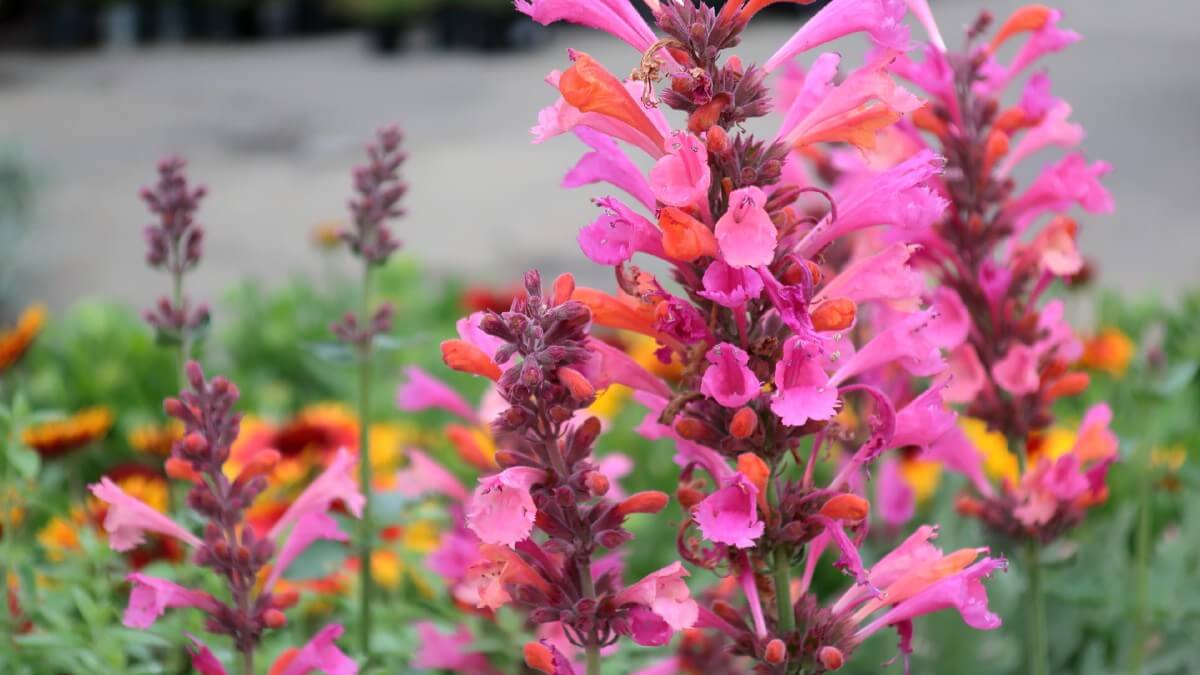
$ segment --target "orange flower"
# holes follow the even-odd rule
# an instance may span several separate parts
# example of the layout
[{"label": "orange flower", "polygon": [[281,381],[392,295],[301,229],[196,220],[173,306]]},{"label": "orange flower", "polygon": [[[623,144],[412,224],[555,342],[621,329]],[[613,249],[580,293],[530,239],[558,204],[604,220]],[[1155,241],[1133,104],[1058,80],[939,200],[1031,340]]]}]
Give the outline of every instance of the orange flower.
[{"label": "orange flower", "polygon": [[34,304],[23,311],[13,329],[0,333],[0,372],[5,371],[17,362],[25,353],[43,327],[47,312],[45,306],[40,304]]},{"label": "orange flower", "polygon": [[577,287],[572,295],[572,299],[581,302],[591,310],[593,320],[596,324],[616,329],[628,330],[659,339],[660,341],[673,340],[666,336],[662,336],[655,328],[656,319],[654,306],[639,301],[627,295],[613,296],[598,290],[585,287]]},{"label": "orange flower", "polygon": [[148,424],[137,427],[130,432],[127,439],[131,447],[140,452],[161,456],[166,456],[170,454],[173,443],[183,437],[183,424],[177,420],[173,419],[162,425]]},{"label": "orange flower", "polygon": [[313,226],[310,234],[312,242],[318,249],[331,250],[336,248],[342,244],[341,234],[344,228],[344,224],[338,220],[327,220],[319,222]]},{"label": "orange flower", "polygon": [[455,370],[486,377],[494,381],[499,379],[502,373],[500,368],[486,352],[474,345],[461,339],[452,339],[442,342],[441,347],[443,359],[447,366]]},{"label": "orange flower", "polygon": [[113,423],[113,414],[105,407],[93,407],[81,411],[66,419],[48,422],[30,427],[24,430],[22,437],[23,442],[36,450],[44,457],[50,458],[60,456],[100,439],[107,434]]},{"label": "orange flower", "polygon": [[689,263],[700,257],[716,257],[718,250],[718,243],[711,229],[699,221],[677,207],[666,207],[660,212],[659,225],[662,230],[662,244],[667,255],[676,260]]},{"label": "orange flower", "polygon": [[1117,328],[1110,327],[1102,330],[1099,334],[1085,342],[1084,351],[1080,364],[1087,368],[1106,372],[1115,377],[1123,377],[1127,370],[1135,350],[1135,344],[1127,335]]},{"label": "orange flower", "polygon": [[587,54],[582,52],[574,52],[574,64],[561,74],[558,89],[567,103],[583,112],[597,113],[623,123],[647,138],[655,147],[664,148],[665,140],[661,133],[648,118],[640,103],[629,94],[623,83]]},{"label": "orange flower", "polygon": [[1052,9],[1044,5],[1038,4],[1030,4],[1017,9],[1004,23],[994,37],[989,48],[993,52],[1009,39],[1023,32],[1031,32],[1043,28],[1050,19],[1053,13]]}]

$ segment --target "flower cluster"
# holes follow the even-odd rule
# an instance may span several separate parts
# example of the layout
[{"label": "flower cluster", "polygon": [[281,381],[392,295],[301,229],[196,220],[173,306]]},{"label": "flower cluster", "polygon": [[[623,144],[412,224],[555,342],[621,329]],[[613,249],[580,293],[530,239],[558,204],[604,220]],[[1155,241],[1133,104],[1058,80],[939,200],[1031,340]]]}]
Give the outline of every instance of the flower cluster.
[{"label": "flower cluster", "polygon": [[[245,672],[252,672],[254,653],[265,631],[285,625],[284,610],[297,602],[295,593],[276,592],[276,583],[302,552],[317,540],[345,541],[348,537],[328,511],[337,503],[353,514],[361,513],[363,498],[351,475],[355,458],[346,451],[339,452],[322,475],[310,484],[263,537],[246,523],[246,512],[267,486],[266,475],[280,459],[277,451],[263,450],[234,473],[226,473],[231,448],[239,432],[241,415],[233,410],[238,397],[237,387],[223,378],[206,379],[199,365],[192,361],[185,370],[190,388],[163,402],[166,413],[184,424],[184,436],[173,444],[167,474],[192,482],[186,502],[207,523],[200,537],[148,504],[128,494],[108,476],[90,487],[93,495],[107,506],[103,524],[113,550],[128,551],[141,546],[150,532],[173,538],[192,548],[191,562],[211,570],[224,581],[229,596],[225,599],[163,579],[139,573],[128,575],[133,588],[123,622],[133,628],[147,629],[169,608],[195,608],[207,614],[206,630],[231,638]],[[286,672],[307,672],[314,667],[342,675],[356,672],[358,667],[332,644],[342,629],[334,624],[319,632],[307,646],[284,654]],[[194,637],[193,666],[206,675],[227,672],[210,650]]]},{"label": "flower cluster", "polygon": [[182,291],[182,277],[199,263],[203,250],[204,229],[195,222],[195,213],[207,191],[205,187],[190,187],[185,171],[186,163],[182,158],[172,157],[160,161],[157,167],[159,178],[155,186],[141,189],[141,197],[158,222],[147,226],[143,232],[147,246],[146,261],[152,268],[165,270],[173,279],[173,296],[163,296],[152,309],[145,312],[145,320],[161,333],[185,344],[189,333],[203,326],[208,321],[209,311],[206,305],[190,306]]},{"label": "flower cluster", "polygon": [[[1070,121],[1071,105],[1053,96],[1046,72],[1034,72],[1022,83],[1015,101],[1005,103],[1005,93],[1044,56],[1078,41],[1079,35],[1060,26],[1061,12],[1033,4],[1016,11],[989,40],[983,40],[992,20],[986,12],[969,28],[964,49],[949,52],[930,16],[922,18],[932,39],[922,47],[922,58],[900,57],[892,69],[925,91],[930,101],[888,140],[892,157],[918,156],[932,149],[946,157],[946,170],[932,184],[949,206],[930,228],[911,239],[922,247],[913,258],[937,282],[939,291],[951,304],[964,309],[969,326],[965,340],[950,354],[952,381],[945,393],[946,400],[964,405],[967,414],[1001,436],[1002,453],[1017,453],[998,491],[978,471],[979,444],[960,431],[947,438],[940,450],[958,459],[951,466],[967,472],[979,495],[959,499],[960,511],[980,518],[993,529],[1016,537],[1050,541],[1080,520],[1087,506],[1106,499],[1105,474],[1118,453],[1116,439],[1108,429],[1112,414],[1104,404],[1087,411],[1074,443],[1055,448],[1045,437],[1055,418],[1051,407],[1059,399],[1079,394],[1089,386],[1089,374],[1072,368],[1086,353],[1066,319],[1062,300],[1044,300],[1048,288],[1085,270],[1077,244],[1078,223],[1067,213],[1076,207],[1091,213],[1111,212],[1114,201],[1099,181],[1110,169],[1104,162],[1090,163],[1075,149],[1083,137],[1082,127]],[[1069,152],[1046,166],[1030,184],[1019,189],[1012,175],[1018,164],[1052,146]],[[1006,64],[998,56],[1007,43],[1020,40],[1020,45]],[[850,167],[846,180],[875,169]]]},{"label": "flower cluster", "polygon": [[[598,198],[603,214],[580,231],[579,244],[589,260],[615,269],[617,294],[579,287],[564,277],[545,298],[533,279],[528,298],[503,315],[483,314],[442,347],[450,367],[492,378],[510,406],[493,424],[498,431],[517,434],[518,445],[496,453],[503,471],[482,481],[468,507],[468,518],[491,573],[480,597],[526,600],[536,621],[560,618],[576,643],[588,646],[598,628],[631,633],[637,642],[663,645],[674,630],[696,627],[722,636],[709,668],[730,655],[753,661],[761,672],[836,671],[863,640],[886,626],[896,628],[907,653],[914,616],[952,607],[979,630],[997,627],[980,580],[1007,563],[976,547],[944,554],[931,543],[937,528],[927,526],[871,567],[859,553],[870,507],[859,491],[865,467],[890,448],[933,445],[956,425],[941,396],[948,384],[943,353],[963,344],[969,324],[963,308],[939,292],[930,292],[909,262],[917,251],[910,243],[939,218],[947,202],[931,185],[944,163],[932,152],[919,153],[866,180],[841,182],[831,194],[815,186],[805,170],[806,159],[823,156],[822,144],[845,143],[865,153],[876,149],[880,135],[922,102],[892,81],[888,69],[909,45],[903,3],[891,0],[835,0],[815,15],[760,68],[723,52],[737,45],[748,20],[770,2],[727,1],[719,12],[693,0],[649,3],[664,37],[658,38],[627,0],[591,3],[533,0],[517,7],[541,23],[565,20],[608,31],[642,54],[629,82],[620,80],[587,54],[570,50],[571,66],[546,78],[561,98],[539,114],[535,143],[571,131],[591,149],[563,180],[568,187],[608,182],[633,198]],[[686,614],[661,612],[659,599],[688,597],[679,562],[657,573],[659,598],[618,611],[646,581],[581,608],[555,571],[579,551],[622,542],[621,531],[598,532],[593,520],[571,521],[602,489],[591,463],[572,465],[579,435],[590,444],[600,427],[573,415],[594,393],[618,381],[651,411],[640,430],[646,437],[673,439],[681,472],[677,497],[688,512],[677,542],[683,560],[731,578],[742,597],[688,598]],[[660,362],[679,364],[682,373],[674,387],[583,334],[589,319],[598,326],[639,333],[657,341]],[[866,34],[876,47],[865,64],[838,81],[839,56],[822,53],[804,73],[793,58],[853,32]],[[807,592],[814,572],[827,548],[855,585],[829,607]],[[935,379],[925,392],[906,403],[878,384],[894,370]],[[547,673],[573,672],[557,651],[533,643],[525,652],[529,666]],[[848,257],[847,237],[870,229],[892,243],[874,255]],[[777,102],[784,112],[776,135],[763,139],[742,130],[742,123],[770,112]],[[820,455],[835,444],[854,448],[830,479],[817,480]],[[671,284],[632,264],[636,254],[660,259],[670,270]],[[644,176],[620,144],[647,154],[654,165]],[[782,70],[783,93],[776,103],[764,82],[773,70]],[[683,112],[686,126],[673,130],[662,107]],[[697,639],[686,639],[689,663],[695,664]],[[804,577],[793,585],[790,570],[804,561]],[[576,603],[572,612],[556,597],[565,592]],[[563,428],[571,428],[565,444],[554,441]],[[546,316],[557,307],[564,315],[548,324]],[[529,538],[537,527],[547,543]],[[502,369],[518,353],[525,358]]]}]

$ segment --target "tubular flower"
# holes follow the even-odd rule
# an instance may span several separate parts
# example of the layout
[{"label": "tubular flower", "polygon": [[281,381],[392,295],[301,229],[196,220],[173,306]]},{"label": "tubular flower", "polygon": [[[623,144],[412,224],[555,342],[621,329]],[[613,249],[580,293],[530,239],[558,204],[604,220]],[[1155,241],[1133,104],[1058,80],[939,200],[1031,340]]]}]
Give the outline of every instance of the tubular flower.
[{"label": "tubular flower", "polygon": [[562,73],[557,86],[566,103],[583,113],[593,113],[606,118],[644,141],[639,147],[648,142],[651,155],[660,156],[665,152],[666,140],[662,133],[650,119],[640,105],[621,82],[584,52],[573,52],[573,65]]}]

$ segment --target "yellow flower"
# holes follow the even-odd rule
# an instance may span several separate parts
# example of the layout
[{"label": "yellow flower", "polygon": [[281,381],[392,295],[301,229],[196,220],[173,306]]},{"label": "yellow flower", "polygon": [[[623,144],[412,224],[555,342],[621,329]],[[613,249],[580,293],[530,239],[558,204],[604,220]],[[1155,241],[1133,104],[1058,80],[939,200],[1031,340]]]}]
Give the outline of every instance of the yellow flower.
[{"label": "yellow flower", "polygon": [[900,462],[899,467],[902,478],[914,492],[915,499],[919,502],[927,501],[933,494],[939,484],[942,467],[940,463],[935,461],[916,459],[905,459]]},{"label": "yellow flower", "polygon": [[44,457],[56,457],[84,446],[105,436],[113,424],[113,413],[108,409],[100,406],[85,409],[63,420],[57,420],[33,426],[24,430],[22,437],[23,442],[36,450]]},{"label": "yellow flower", "polygon": [[13,365],[22,357],[41,330],[45,322],[47,311],[45,306],[41,304],[34,304],[25,309],[19,317],[16,324],[10,331],[0,331],[0,372],[5,371]]},{"label": "yellow flower", "polygon": [[628,346],[625,352],[645,369],[664,379],[671,380],[678,379],[682,373],[682,364],[677,354],[672,351],[672,362],[664,365],[658,358],[656,353],[660,346],[655,339],[641,334],[628,331],[620,331],[620,337]]},{"label": "yellow flower", "polygon": [[1187,457],[1187,450],[1181,445],[1175,445],[1164,448],[1156,448],[1152,450],[1151,459],[1154,466],[1166,467],[1172,473],[1178,472],[1186,461]]},{"label": "yellow flower", "polygon": [[1073,449],[1077,441],[1077,431],[1065,429],[1061,427],[1053,427],[1046,431],[1038,434],[1030,441],[1030,456],[1036,459],[1044,457],[1052,461],[1056,460]]},{"label": "yellow flower", "polygon": [[1107,372],[1115,377],[1121,378],[1126,372],[1135,350],[1135,343],[1124,333],[1113,326],[1102,330],[1099,334],[1085,342],[1081,364],[1088,368]]},{"label": "yellow flower", "polygon": [[394,552],[386,550],[377,550],[372,553],[371,560],[371,571],[374,582],[384,589],[395,590],[400,586],[405,568],[404,564]]},{"label": "yellow flower", "polygon": [[610,420],[618,413],[631,394],[631,389],[622,385],[614,384],[598,394],[595,400],[587,410],[592,414],[603,419]]},{"label": "yellow flower", "polygon": [[170,454],[173,442],[182,438],[184,429],[183,424],[177,420],[170,420],[165,425],[147,424],[136,427],[128,434],[128,441],[131,447],[138,451],[165,457]]},{"label": "yellow flower", "polygon": [[49,521],[35,536],[45,551],[48,559],[55,562],[61,562],[69,552],[79,551],[80,547],[80,541],[77,533],[86,523],[86,517],[82,509],[77,506],[72,508],[68,517],[56,516]]},{"label": "yellow flower", "polygon": [[1007,442],[1003,435],[997,432],[989,431],[985,422],[975,418],[964,417],[960,422],[961,427],[968,438],[984,458],[984,469],[987,474],[995,478],[1006,479],[1015,485],[1018,481],[1019,475],[1019,462],[1017,457],[1009,450]]},{"label": "yellow flower", "polygon": [[338,220],[325,220],[314,225],[311,231],[311,241],[318,248],[328,250],[336,248],[341,245],[341,240],[340,235],[344,227],[343,221]]},{"label": "yellow flower", "polygon": [[414,552],[427,554],[435,550],[440,543],[439,534],[435,524],[430,520],[414,522],[405,527],[401,541],[404,548]]}]

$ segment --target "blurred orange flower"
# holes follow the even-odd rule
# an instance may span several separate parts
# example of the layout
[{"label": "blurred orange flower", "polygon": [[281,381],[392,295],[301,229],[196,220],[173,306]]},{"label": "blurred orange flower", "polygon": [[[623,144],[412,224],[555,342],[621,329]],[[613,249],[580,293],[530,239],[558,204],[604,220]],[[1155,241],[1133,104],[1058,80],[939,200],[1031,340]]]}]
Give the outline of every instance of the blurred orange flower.
[{"label": "blurred orange flower", "polygon": [[41,330],[45,322],[47,311],[43,304],[34,304],[24,310],[11,330],[0,332],[0,372],[7,370],[12,366],[22,357]]},{"label": "blurred orange flower", "polygon": [[85,409],[65,419],[48,422],[30,427],[24,430],[22,436],[23,442],[37,451],[44,457],[49,458],[61,456],[106,436],[113,423],[113,413],[107,408],[98,406]]}]

